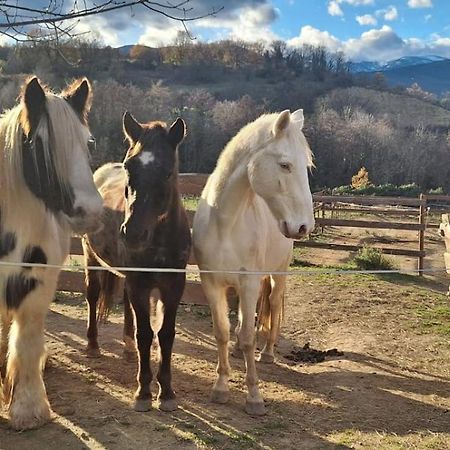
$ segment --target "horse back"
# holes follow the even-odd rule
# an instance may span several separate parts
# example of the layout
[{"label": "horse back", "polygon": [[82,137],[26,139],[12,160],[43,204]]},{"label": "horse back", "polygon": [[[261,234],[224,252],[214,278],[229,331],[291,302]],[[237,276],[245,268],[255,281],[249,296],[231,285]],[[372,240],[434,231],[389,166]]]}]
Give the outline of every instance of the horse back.
[{"label": "horse back", "polygon": [[121,163],[109,163],[100,167],[94,174],[94,181],[97,188],[103,199],[104,204],[104,208],[101,220],[102,227],[99,232],[87,234],[85,238],[86,251],[88,251],[100,261],[105,262],[111,266],[123,266],[125,262],[125,253],[120,235],[120,226],[124,219],[125,202],[124,193],[126,182],[126,173]]}]

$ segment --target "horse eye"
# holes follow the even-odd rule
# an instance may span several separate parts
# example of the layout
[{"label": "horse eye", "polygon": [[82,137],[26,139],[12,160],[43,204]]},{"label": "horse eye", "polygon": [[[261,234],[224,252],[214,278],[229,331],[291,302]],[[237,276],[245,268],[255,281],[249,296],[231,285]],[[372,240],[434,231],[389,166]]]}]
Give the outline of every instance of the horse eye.
[{"label": "horse eye", "polygon": [[87,143],[89,151],[91,152],[95,150],[96,146],[96,138],[95,140],[94,136],[90,135]]},{"label": "horse eye", "polygon": [[289,163],[285,163],[281,162],[283,163],[279,163],[280,168],[288,172],[291,172],[291,164]]}]

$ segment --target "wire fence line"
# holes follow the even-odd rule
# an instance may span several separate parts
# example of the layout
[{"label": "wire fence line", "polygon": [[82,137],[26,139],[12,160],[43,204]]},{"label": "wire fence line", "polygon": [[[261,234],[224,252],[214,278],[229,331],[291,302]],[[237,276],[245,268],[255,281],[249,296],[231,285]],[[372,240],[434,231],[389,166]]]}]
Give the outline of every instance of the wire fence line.
[{"label": "wire fence line", "polygon": [[8,267],[60,269],[66,271],[78,272],[87,270],[100,271],[140,273],[174,273],[197,274],[218,274],[253,275],[263,276],[276,275],[296,276],[303,275],[332,274],[346,275],[359,274],[392,274],[427,273],[442,273],[450,271],[444,267],[424,269],[379,269],[367,270],[330,268],[304,269],[294,269],[286,271],[258,271],[241,269],[237,270],[223,269],[208,269],[192,268],[188,267],[184,269],[178,268],[136,267],[104,266],[92,266],[63,264],[61,265],[36,263],[14,262],[0,261],[0,269],[4,269]]}]

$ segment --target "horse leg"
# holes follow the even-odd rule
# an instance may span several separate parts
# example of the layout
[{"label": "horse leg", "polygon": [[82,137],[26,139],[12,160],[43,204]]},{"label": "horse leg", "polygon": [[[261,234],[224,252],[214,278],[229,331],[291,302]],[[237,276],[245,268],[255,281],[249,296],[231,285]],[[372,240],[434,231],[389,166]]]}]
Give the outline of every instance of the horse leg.
[{"label": "horse leg", "polygon": [[88,305],[88,319],[87,334],[88,342],[86,350],[87,357],[96,358],[101,356],[101,355],[98,343],[97,312],[97,303],[101,288],[99,277],[100,275],[95,271],[86,270],[86,298]]},{"label": "horse leg", "polygon": [[161,328],[158,333],[158,337],[160,350],[160,363],[157,378],[159,384],[160,390],[158,398],[159,400],[159,409],[163,411],[174,411],[178,407],[175,394],[171,386],[171,360],[173,344],[175,336],[175,328],[177,309],[183,293],[185,284],[185,274],[178,274],[175,282],[171,276],[171,285],[169,289],[165,288],[161,288],[161,297],[164,307],[164,315]]},{"label": "horse leg", "polygon": [[245,409],[248,414],[253,415],[265,415],[265,409],[264,402],[258,387],[258,381],[255,360],[255,320],[256,308],[260,286],[260,280],[255,277],[248,278],[244,280],[239,291],[240,299],[239,305],[242,316],[242,322],[239,334],[239,342],[244,355],[246,370],[246,382],[248,390]]},{"label": "horse leg", "polygon": [[269,297],[270,311],[271,314],[270,319],[270,329],[264,347],[261,352],[259,359],[260,362],[267,363],[273,363],[275,358],[274,353],[274,346],[277,340],[279,333],[283,303],[283,299],[286,283],[286,275],[272,275],[273,283],[272,290]]},{"label": "horse leg", "polygon": [[2,326],[1,331],[0,354],[0,378],[5,376],[8,345],[8,339],[11,326],[11,317],[5,310],[1,315],[1,324]]},{"label": "horse leg", "polygon": [[127,294],[132,306],[136,320],[136,333],[138,352],[138,373],[137,377],[138,385],[134,398],[134,403],[133,407],[135,411],[143,412],[151,410],[151,396],[150,385],[152,378],[152,374],[150,364],[150,350],[153,338],[153,331],[150,325],[150,308],[149,303],[150,289],[139,286],[139,276],[132,276],[128,275],[126,282]]},{"label": "horse leg", "polygon": [[226,290],[223,286],[218,286],[212,283],[207,276],[202,276],[202,287],[208,299],[212,315],[214,332],[218,350],[217,378],[212,389],[211,400],[217,403],[226,403],[229,398],[229,393],[228,380],[230,375],[231,369],[229,362],[229,351],[228,346],[230,338],[230,324],[228,314],[228,305],[226,295]]},{"label": "horse leg", "polygon": [[44,339],[44,324],[48,306],[56,291],[57,274],[47,273],[44,281],[38,282],[34,290],[30,292],[17,308],[10,311],[12,318],[12,324],[9,337],[8,358],[4,388],[4,394],[12,427],[19,430],[34,428],[42,425],[51,418],[51,410],[47,397],[42,375],[45,356]]},{"label": "horse leg", "polygon": [[233,344],[232,355],[233,357],[241,359],[243,358],[243,354],[239,341],[239,334],[240,332],[242,319],[240,310],[239,308],[238,315],[238,320],[237,324],[235,328],[235,333],[236,341],[234,345]]},{"label": "horse leg", "polygon": [[136,350],[135,333],[134,320],[129,298],[126,288],[124,291],[123,303],[124,307],[124,319],[123,336],[124,348],[123,352],[124,356],[127,361],[134,361],[136,358],[137,348]]}]

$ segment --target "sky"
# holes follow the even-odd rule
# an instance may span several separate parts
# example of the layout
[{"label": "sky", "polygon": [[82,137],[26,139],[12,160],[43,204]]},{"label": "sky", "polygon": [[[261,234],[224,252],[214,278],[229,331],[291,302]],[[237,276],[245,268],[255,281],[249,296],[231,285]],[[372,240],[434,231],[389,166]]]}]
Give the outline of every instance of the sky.
[{"label": "sky", "polygon": [[[289,46],[296,47],[305,44],[323,45],[333,52],[342,51],[351,61],[385,61],[411,55],[436,55],[450,58],[450,0],[190,0],[188,6],[192,7],[191,14],[203,15],[224,6],[214,17],[207,17],[188,24],[189,32],[199,41],[208,42],[223,39],[242,39],[248,41],[261,41],[268,43],[276,39],[285,40]],[[79,23],[78,30],[89,31],[105,44],[115,46],[138,43],[150,46],[166,45],[172,43],[183,26],[179,23],[137,6],[134,10],[126,9],[85,19]],[[25,0],[24,3],[47,2],[51,0]],[[74,0],[65,0],[68,6]]]}]

